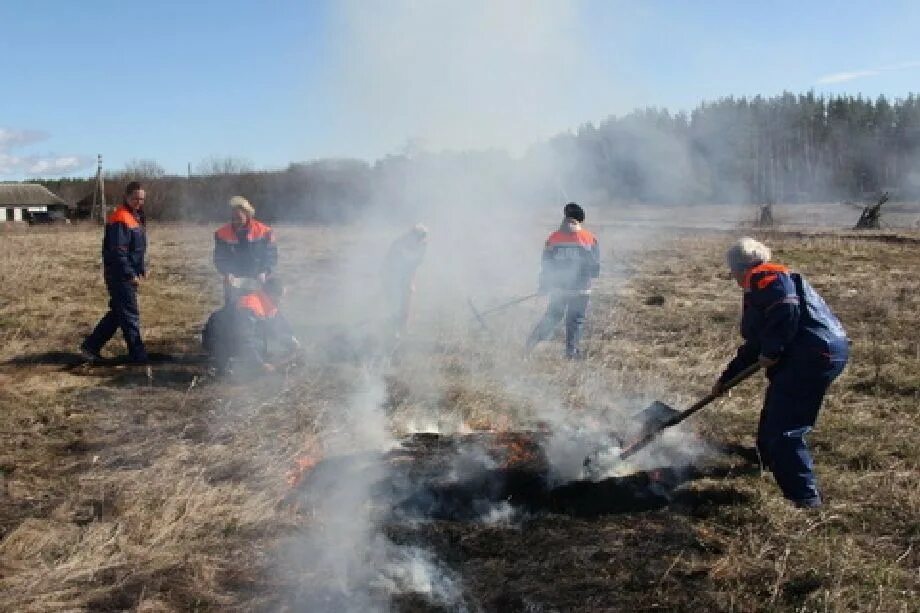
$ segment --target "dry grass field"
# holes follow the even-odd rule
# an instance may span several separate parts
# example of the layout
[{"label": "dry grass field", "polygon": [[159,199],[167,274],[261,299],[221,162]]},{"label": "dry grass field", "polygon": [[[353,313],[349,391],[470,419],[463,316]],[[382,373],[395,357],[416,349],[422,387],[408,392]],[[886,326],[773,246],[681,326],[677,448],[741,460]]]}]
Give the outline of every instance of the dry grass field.
[{"label": "dry grass field", "polygon": [[[209,378],[197,345],[201,324],[221,298],[210,263],[210,229],[196,226],[153,226],[150,233],[152,278],[141,291],[142,323],[149,350],[159,355],[152,377],[126,366],[85,366],[75,356],[77,343],[104,311],[106,300],[98,263],[99,231],[95,228],[0,233],[0,597],[0,611],[305,611],[301,597],[315,582],[285,552],[316,518],[281,503],[289,493],[287,475],[299,454],[329,434],[358,427],[344,410],[360,390],[368,370],[342,354],[360,350],[352,310],[330,298],[337,255],[361,238],[325,228],[281,228],[282,272],[290,286],[290,318],[308,342],[304,365],[252,383]],[[874,234],[803,236],[779,232],[758,236],[774,247],[777,260],[803,272],[842,318],[854,343],[850,366],[830,392],[811,442],[827,504],[816,513],[793,510],[751,457],[763,384],[752,380],[693,418],[692,425],[711,446],[708,472],[685,485],[675,503],[659,510],[583,517],[543,512],[507,522],[431,522],[416,532],[460,581],[468,611],[919,611],[920,581],[920,237],[915,231],[900,242]],[[722,252],[733,234],[703,230],[656,237],[651,249],[629,232],[604,225],[605,269],[592,305],[584,363],[562,362],[558,338],[522,362],[521,341],[542,307],[530,302],[491,319],[494,334],[478,332],[465,303],[431,284],[423,264],[414,326],[389,360],[376,367],[384,384],[379,411],[394,436],[417,430],[527,426],[542,418],[549,404],[577,420],[606,405],[641,405],[656,397],[682,407],[707,390],[736,345],[740,292],[722,273]],[[451,610],[402,593],[390,603],[396,610]],[[503,295],[526,293],[532,286],[530,271]],[[535,253],[545,228],[533,229]],[[118,336],[107,351],[124,351]]]}]

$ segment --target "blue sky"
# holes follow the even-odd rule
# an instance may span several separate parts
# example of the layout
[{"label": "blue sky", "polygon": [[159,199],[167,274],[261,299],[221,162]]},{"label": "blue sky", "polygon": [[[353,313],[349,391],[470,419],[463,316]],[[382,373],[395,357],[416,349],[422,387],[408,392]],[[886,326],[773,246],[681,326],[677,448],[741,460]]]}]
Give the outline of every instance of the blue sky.
[{"label": "blue sky", "polygon": [[177,174],[213,155],[245,158],[258,168],[280,168],[292,162],[339,155],[372,160],[404,148],[410,140],[431,148],[506,146],[514,152],[541,138],[644,105],[688,110],[701,101],[727,95],[777,94],[783,91],[899,96],[920,90],[920,3],[904,1],[853,2],[655,1],[642,2],[529,0],[440,2],[360,0],[326,1],[130,1],[0,0],[0,181],[36,175],[90,174],[96,153],[102,153],[108,168],[118,169],[131,159],[153,159]]}]

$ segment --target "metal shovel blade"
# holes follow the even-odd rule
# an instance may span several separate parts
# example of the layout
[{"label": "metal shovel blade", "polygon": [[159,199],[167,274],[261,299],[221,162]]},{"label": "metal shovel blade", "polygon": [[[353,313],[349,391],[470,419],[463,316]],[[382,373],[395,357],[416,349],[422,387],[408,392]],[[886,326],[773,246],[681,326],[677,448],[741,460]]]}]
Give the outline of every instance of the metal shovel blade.
[{"label": "metal shovel blade", "polygon": [[660,429],[671,420],[681,413],[681,412],[662,402],[656,399],[647,407],[633,416],[634,421],[640,425],[637,431],[640,435]]},{"label": "metal shovel blade", "polygon": [[[655,400],[645,408],[632,416],[632,421],[635,425],[632,428],[630,440],[640,439],[663,428],[669,421],[682,413],[661,401]],[[584,457],[583,465],[589,478],[595,478],[599,469],[598,459],[602,449],[597,448]],[[621,446],[626,442],[620,441]]]}]

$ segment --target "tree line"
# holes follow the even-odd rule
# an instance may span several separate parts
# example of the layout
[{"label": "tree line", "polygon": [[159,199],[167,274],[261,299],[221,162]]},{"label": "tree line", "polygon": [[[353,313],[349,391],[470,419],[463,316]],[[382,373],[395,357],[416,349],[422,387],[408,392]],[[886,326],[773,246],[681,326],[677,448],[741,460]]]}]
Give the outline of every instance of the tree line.
[{"label": "tree line", "polygon": [[[896,200],[920,199],[920,98],[913,94],[890,102],[886,97],[821,96],[810,92],[769,97],[730,97],[703,103],[688,113],[649,108],[583,126],[530,147],[522,156],[512,157],[500,151],[443,152],[414,151],[386,157],[371,164],[361,160],[331,159],[292,164],[281,171],[255,171],[246,160],[212,157],[186,176],[170,176],[153,160],[136,160],[106,178],[113,198],[128,180],[141,179],[150,183],[147,209],[151,219],[212,221],[226,217],[225,203],[231,195],[242,194],[258,205],[260,216],[268,220],[322,223],[348,221],[371,210],[414,212],[445,198],[458,206],[473,199],[491,202],[540,202],[578,199],[597,207],[621,202],[655,204],[817,202],[870,199],[885,190]],[[72,203],[93,192],[93,179],[38,180]]]},{"label": "tree line", "polygon": [[650,108],[619,118],[611,117],[597,126],[586,124],[574,134],[556,137],[552,145],[574,153],[580,163],[584,180],[613,199],[628,199],[640,202],[816,202],[865,198],[885,190],[902,200],[920,197],[920,99],[915,94],[892,102],[881,96],[874,100],[857,96],[818,96],[811,92],[799,95],[788,93],[776,97],[728,98],[702,104],[688,114]]}]

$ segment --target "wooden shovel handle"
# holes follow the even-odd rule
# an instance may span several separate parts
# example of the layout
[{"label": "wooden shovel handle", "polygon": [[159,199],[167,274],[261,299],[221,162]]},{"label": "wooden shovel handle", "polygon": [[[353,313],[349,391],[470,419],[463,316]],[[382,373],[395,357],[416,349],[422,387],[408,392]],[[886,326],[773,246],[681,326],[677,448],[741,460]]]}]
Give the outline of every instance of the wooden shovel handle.
[{"label": "wooden shovel handle", "polygon": [[710,393],[699,400],[690,407],[667,420],[653,430],[642,435],[628,444],[620,453],[620,460],[625,459],[633,455],[653,440],[664,430],[681,422],[713,401],[726,393],[732,388],[759,371],[761,367],[759,363],[754,363],[724,384],[718,393]]}]

